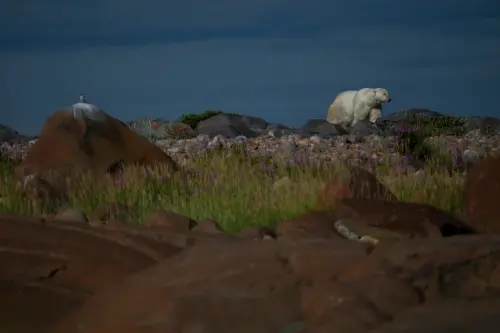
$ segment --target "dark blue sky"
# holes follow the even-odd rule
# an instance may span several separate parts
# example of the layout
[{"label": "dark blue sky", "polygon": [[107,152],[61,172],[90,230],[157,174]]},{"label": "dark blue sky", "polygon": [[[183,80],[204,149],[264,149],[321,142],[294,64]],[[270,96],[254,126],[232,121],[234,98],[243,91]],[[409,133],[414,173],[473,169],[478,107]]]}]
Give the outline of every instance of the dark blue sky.
[{"label": "dark blue sky", "polygon": [[341,91],[366,87],[384,87],[390,91],[393,101],[383,112],[388,113],[412,107],[423,107],[450,114],[500,116],[500,2],[496,0],[377,0],[254,0],[250,1],[210,0],[161,1],[157,0],[5,0],[0,3],[0,68],[2,108],[0,122],[27,134],[36,134],[48,115],[55,110],[76,102],[82,91],[90,101],[124,121],[147,115],[173,119],[184,113],[198,113],[210,108],[259,116],[270,121],[300,126],[307,118],[323,118],[335,95]]}]

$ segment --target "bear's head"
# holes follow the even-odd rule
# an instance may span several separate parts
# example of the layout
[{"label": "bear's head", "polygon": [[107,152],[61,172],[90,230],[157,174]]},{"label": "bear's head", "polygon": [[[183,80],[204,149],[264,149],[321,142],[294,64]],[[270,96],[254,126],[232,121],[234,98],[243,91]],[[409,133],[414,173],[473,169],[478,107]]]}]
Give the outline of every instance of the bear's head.
[{"label": "bear's head", "polygon": [[373,90],[375,101],[379,104],[389,103],[391,100],[391,99],[387,90],[383,88],[376,88]]}]

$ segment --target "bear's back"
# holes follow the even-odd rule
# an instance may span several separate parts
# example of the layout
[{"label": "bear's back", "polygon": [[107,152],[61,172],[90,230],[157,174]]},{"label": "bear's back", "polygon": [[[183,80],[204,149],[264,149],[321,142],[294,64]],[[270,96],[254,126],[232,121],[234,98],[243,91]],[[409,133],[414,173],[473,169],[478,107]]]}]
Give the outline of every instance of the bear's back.
[{"label": "bear's back", "polygon": [[358,90],[348,90],[338,94],[334,102],[338,100],[339,101],[345,106],[353,105],[352,104],[354,100],[354,99],[358,92]]},{"label": "bear's back", "polygon": [[341,124],[343,127],[349,124],[352,120],[354,112],[354,99],[357,93],[357,90],[350,90],[348,91],[344,91],[337,95],[335,99],[330,106],[327,113],[327,121],[331,123],[337,124]]}]

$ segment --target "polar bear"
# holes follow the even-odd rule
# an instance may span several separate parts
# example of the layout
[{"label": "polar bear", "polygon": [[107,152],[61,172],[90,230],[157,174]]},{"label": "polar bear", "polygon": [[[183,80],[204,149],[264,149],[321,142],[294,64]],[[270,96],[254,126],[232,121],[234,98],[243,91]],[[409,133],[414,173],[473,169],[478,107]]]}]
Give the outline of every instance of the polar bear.
[{"label": "polar bear", "polygon": [[358,121],[367,119],[371,122],[374,122],[382,116],[382,104],[389,103],[391,99],[387,90],[383,88],[364,88],[360,90],[353,90],[345,91],[337,95],[335,99],[328,109],[327,118],[328,122],[341,125],[342,127],[346,129],[355,125]]}]

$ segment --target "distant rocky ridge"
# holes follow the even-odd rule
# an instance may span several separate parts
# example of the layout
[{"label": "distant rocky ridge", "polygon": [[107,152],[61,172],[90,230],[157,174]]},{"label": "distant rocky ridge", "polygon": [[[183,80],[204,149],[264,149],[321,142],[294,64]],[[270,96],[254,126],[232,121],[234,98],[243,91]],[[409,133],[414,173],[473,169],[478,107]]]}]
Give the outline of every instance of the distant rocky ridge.
[{"label": "distant rocky ridge", "polygon": [[[434,119],[445,118],[455,126],[463,127],[462,133],[466,133],[475,130],[486,131],[493,135],[500,134],[500,118],[475,116],[467,117],[457,117],[445,115],[438,112],[426,109],[413,108],[407,110],[396,112],[381,118],[374,124],[367,121],[362,121],[358,123],[347,132],[338,125],[332,124],[323,119],[308,119],[302,127],[292,127],[277,123],[270,123],[261,118],[252,116],[233,114],[224,112],[204,120],[199,121],[193,128],[177,120],[169,121],[163,118],[143,117],[125,123],[135,131],[142,136],[155,139],[184,139],[200,135],[207,135],[211,138],[221,136],[230,139],[242,136],[249,138],[253,138],[264,135],[275,137],[280,137],[288,135],[294,135],[302,137],[309,137],[315,134],[325,139],[341,135],[354,135],[358,136],[381,135],[391,135],[394,125],[407,123],[414,119]],[[23,135],[5,125],[0,125],[0,142],[17,143],[32,141],[34,137]]]},{"label": "distant rocky ridge", "polygon": [[[374,125],[368,122],[359,122],[347,133],[341,128],[322,119],[310,119],[302,127],[292,128],[284,125],[268,123],[262,118],[223,113],[190,125],[181,122],[147,117],[123,124],[127,126],[140,137],[146,137],[167,154],[179,165],[188,167],[196,157],[218,147],[228,148],[238,145],[244,148],[249,155],[259,157],[271,157],[288,165],[300,164],[307,161],[327,166],[333,163],[344,163],[373,168],[379,165],[398,165],[402,173],[424,173],[427,157],[409,156],[403,152],[397,150],[399,137],[397,133],[416,117],[420,117],[420,121],[433,131],[433,125],[448,127],[426,135],[425,145],[445,157],[451,164],[445,167],[450,172],[462,172],[486,156],[500,154],[500,119],[489,117],[452,117],[439,114],[429,110],[413,109],[407,111],[395,113],[381,119]],[[39,140],[17,134],[14,130],[10,130],[8,140],[0,143],[0,157],[23,161]]]},{"label": "distant rocky ridge", "polygon": [[[259,117],[222,113],[199,122],[193,129],[191,133],[193,137],[200,134],[207,135],[212,138],[219,135],[229,138],[235,138],[239,136],[250,138],[266,135],[277,137],[289,135],[298,135],[302,137],[309,137],[313,135],[318,135],[323,138],[330,138],[335,136],[348,134],[362,136],[375,135],[391,135],[394,125],[410,122],[416,118],[425,119],[434,119],[445,118],[456,126],[461,123],[464,133],[478,129],[482,131],[488,131],[491,135],[500,134],[500,119],[492,117],[458,117],[448,116],[431,110],[415,108],[397,112],[381,118],[374,124],[367,121],[361,121],[347,132],[338,125],[332,124],[323,119],[308,119],[302,127],[292,127],[277,123],[270,123]],[[128,122],[129,126],[141,135],[158,139],[176,138],[176,133],[172,130],[178,122],[157,118],[145,117]],[[153,122],[156,126],[152,127]]]},{"label": "distant rocky ridge", "polygon": [[[302,126],[293,128],[282,124],[270,123],[258,117],[226,113],[217,113],[206,119],[206,114],[184,116],[172,122],[161,118],[145,117],[123,123],[141,136],[149,139],[181,165],[188,163],[191,158],[203,153],[208,149],[219,147],[229,147],[242,142],[245,148],[252,156],[282,156],[291,163],[300,156],[317,161],[327,162],[343,160],[355,165],[393,163],[409,164],[404,155],[394,151],[401,128],[410,128],[416,123],[427,131],[425,141],[452,159],[456,168],[461,171],[464,164],[468,165],[490,154],[500,154],[500,119],[491,117],[456,117],[444,115],[427,109],[410,109],[392,114],[379,119],[374,125],[368,121],[360,121],[347,132],[342,128],[323,119],[310,119]],[[0,130],[0,153],[12,159],[23,159],[37,141],[35,137],[24,136],[4,125]],[[409,165],[408,173],[423,168],[422,161],[412,160]]]},{"label": "distant rocky ridge", "polygon": [[18,142],[20,143],[29,141],[34,139],[36,137],[21,134],[15,130],[7,126],[0,124],[0,143],[8,142],[12,143],[16,143]]}]

